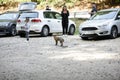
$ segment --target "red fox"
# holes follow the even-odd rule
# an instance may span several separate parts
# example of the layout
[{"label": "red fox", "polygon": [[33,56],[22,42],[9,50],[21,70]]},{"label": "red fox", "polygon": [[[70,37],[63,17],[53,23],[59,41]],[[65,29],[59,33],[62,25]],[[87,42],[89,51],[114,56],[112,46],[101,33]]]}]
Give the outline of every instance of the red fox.
[{"label": "red fox", "polygon": [[59,40],[60,44],[61,42],[61,46],[63,46],[64,39],[61,37],[59,37],[55,35],[53,35],[55,41],[55,45],[57,45]]}]

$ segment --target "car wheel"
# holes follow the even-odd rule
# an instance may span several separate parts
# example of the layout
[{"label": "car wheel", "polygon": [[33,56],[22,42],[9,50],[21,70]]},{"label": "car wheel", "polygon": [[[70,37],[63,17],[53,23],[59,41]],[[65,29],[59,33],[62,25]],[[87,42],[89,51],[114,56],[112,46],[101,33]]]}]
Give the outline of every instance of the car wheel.
[{"label": "car wheel", "polygon": [[114,39],[118,36],[118,32],[116,27],[112,27],[111,31],[110,38]]},{"label": "car wheel", "polygon": [[88,37],[80,37],[84,40],[88,40]]},{"label": "car wheel", "polygon": [[41,36],[45,37],[49,35],[49,30],[47,26],[44,26],[42,29]]},{"label": "car wheel", "polygon": [[71,25],[69,29],[69,35],[74,35],[75,31],[75,26],[73,25]]},{"label": "car wheel", "polygon": [[13,26],[11,28],[10,34],[11,36],[15,36],[17,33],[16,28],[17,27]]}]

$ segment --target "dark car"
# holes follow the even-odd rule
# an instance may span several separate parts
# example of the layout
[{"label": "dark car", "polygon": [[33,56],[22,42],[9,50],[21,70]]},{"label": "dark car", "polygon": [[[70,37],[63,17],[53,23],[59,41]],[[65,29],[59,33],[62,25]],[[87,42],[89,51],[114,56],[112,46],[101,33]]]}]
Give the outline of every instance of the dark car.
[{"label": "dark car", "polygon": [[1,14],[0,17],[0,34],[4,34],[12,36],[15,36],[17,32],[16,29],[16,23],[18,18],[20,14],[20,12],[18,11],[8,11],[6,12]]}]

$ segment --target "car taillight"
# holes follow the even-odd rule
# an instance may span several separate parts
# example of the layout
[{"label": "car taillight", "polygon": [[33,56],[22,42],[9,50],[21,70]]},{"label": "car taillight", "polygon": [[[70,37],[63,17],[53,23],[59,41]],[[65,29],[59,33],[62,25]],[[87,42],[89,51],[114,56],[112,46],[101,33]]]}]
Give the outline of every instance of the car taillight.
[{"label": "car taillight", "polygon": [[20,23],[21,21],[22,20],[18,20],[16,21]]},{"label": "car taillight", "polygon": [[32,19],[31,22],[41,22],[41,20],[39,19]]}]

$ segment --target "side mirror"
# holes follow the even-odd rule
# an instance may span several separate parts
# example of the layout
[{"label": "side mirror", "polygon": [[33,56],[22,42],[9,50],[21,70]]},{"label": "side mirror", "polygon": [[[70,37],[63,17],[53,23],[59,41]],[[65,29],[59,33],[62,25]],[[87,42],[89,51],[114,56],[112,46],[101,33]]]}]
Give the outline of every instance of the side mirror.
[{"label": "side mirror", "polygon": [[116,18],[119,19],[120,19],[120,15]]}]

